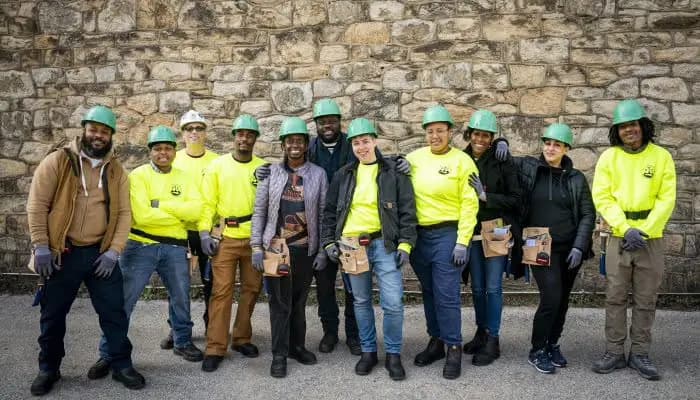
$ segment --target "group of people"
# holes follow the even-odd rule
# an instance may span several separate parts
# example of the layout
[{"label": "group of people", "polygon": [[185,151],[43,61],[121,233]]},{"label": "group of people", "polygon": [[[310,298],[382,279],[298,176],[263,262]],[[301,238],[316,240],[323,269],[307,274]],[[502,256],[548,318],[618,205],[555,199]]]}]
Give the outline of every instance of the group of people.
[{"label": "group of people", "polygon": [[[368,375],[379,362],[372,289],[375,277],[383,313],[384,361],[390,379],[401,380],[407,376],[401,360],[403,337],[403,271],[410,266],[420,281],[428,338],[426,348],[415,356],[414,365],[424,367],[444,358],[443,377],[454,380],[461,375],[462,353],[472,354],[474,366],[488,365],[500,356],[499,336],[503,306],[502,279],[509,259],[516,277],[530,267],[540,291],[540,302],[534,317],[528,362],[539,372],[550,373],[568,364],[560,346],[570,293],[583,260],[592,257],[592,237],[597,211],[613,230],[607,253],[606,352],[592,369],[603,374],[628,365],[650,380],[660,376],[648,355],[657,293],[664,267],[662,233],[675,204],[675,168],[669,152],[654,144],[654,126],[637,100],[622,100],[615,110],[609,136],[611,147],[600,156],[591,188],[566,153],[575,145],[572,128],[555,122],[543,131],[540,157],[511,157],[494,113],[480,109],[472,115],[463,134],[469,144],[463,151],[450,145],[457,126],[448,110],[440,104],[426,109],[422,124],[427,145],[404,156],[388,157],[377,148],[378,131],[370,119],[356,118],[341,133],[341,111],[333,99],[320,99],[312,110],[318,136],[310,137],[305,120],[288,116],[278,131],[284,160],[270,165],[252,153],[261,130],[254,116],[241,114],[232,122],[233,151],[220,156],[205,148],[208,121],[193,109],[182,116],[179,127],[186,146],[177,152],[177,133],[168,126],[155,126],[148,135],[149,162],[127,174],[112,150],[117,116],[103,105],[90,109],[82,119],[83,135],[44,158],[34,173],[27,208],[33,252],[30,267],[42,278],[37,302],[41,305],[39,371],[30,388],[33,395],[47,394],[59,378],[67,315],[82,282],[86,285],[102,329],[98,360],[87,372],[91,380],[111,376],[132,390],[145,387],[145,378],[132,366],[128,326],[135,304],[155,271],[167,288],[169,333],[160,346],[212,373],[220,366],[229,348],[249,358],[260,353],[252,341],[251,315],[263,287],[269,302],[272,358],[270,376],[286,377],[288,357],[308,366],[318,360],[307,348],[305,307],[311,283],[315,279],[323,336],[317,349],[331,353],[338,343],[340,323],[335,284],[339,269],[344,283],[346,343],[351,353],[360,357],[354,368],[357,375]],[[193,344],[190,308],[190,266],[198,268],[204,286],[206,346],[203,352]],[[476,323],[474,339],[462,345],[460,280],[471,285]],[[625,358],[627,292],[632,289],[631,353]],[[231,315],[237,269],[241,280],[235,320],[231,329]],[[539,246],[534,256],[527,246]]]}]

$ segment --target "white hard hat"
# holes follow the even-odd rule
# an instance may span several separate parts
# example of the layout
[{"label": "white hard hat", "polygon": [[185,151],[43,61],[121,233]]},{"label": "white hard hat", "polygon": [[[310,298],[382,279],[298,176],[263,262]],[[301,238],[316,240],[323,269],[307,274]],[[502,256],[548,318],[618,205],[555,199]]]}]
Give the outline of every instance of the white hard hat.
[{"label": "white hard hat", "polygon": [[180,130],[187,124],[196,122],[201,123],[205,125],[205,127],[208,126],[206,119],[198,112],[194,110],[189,110],[181,117],[180,124]]}]

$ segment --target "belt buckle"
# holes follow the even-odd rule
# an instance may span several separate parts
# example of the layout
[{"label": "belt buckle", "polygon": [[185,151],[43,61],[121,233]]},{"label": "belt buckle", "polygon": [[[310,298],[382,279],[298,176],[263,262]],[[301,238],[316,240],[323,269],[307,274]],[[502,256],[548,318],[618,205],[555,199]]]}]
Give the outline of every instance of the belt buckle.
[{"label": "belt buckle", "polygon": [[227,218],[225,221],[226,226],[228,227],[237,228],[239,227],[239,223],[237,219],[235,218]]},{"label": "belt buckle", "polygon": [[371,238],[369,234],[367,233],[363,233],[358,237],[358,241],[361,246],[365,246],[365,247],[369,246],[371,242]]}]

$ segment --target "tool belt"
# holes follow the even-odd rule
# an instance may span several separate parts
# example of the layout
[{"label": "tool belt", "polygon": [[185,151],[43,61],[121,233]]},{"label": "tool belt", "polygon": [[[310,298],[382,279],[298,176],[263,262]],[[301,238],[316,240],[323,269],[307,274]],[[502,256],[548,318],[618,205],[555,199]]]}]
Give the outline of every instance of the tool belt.
[{"label": "tool belt", "polygon": [[[363,235],[359,237],[342,237],[338,244],[341,253],[339,257],[343,272],[355,275],[370,271],[369,270],[369,263],[367,253],[367,245],[361,245],[361,239],[364,243],[367,240],[371,241],[371,235]],[[379,232],[379,237],[381,237],[381,232]]]},{"label": "tool belt", "polygon": [[[510,226],[503,226],[503,220],[500,218],[492,220],[484,221],[481,222],[481,236],[483,245],[482,247],[485,258],[495,257],[508,255],[509,251],[513,244],[512,238],[512,234],[510,230]],[[506,234],[502,234],[504,230]]]},{"label": "tool belt", "polygon": [[264,261],[263,259],[264,270],[263,275],[270,277],[281,277],[289,274],[291,267],[290,253],[285,238],[273,237],[268,248],[264,252]]},{"label": "tool belt", "polygon": [[458,221],[445,221],[430,225],[418,225],[417,227],[418,229],[427,230],[434,230],[449,227],[458,228]]},{"label": "tool belt", "polygon": [[641,211],[624,211],[624,212],[626,219],[631,220],[642,220],[647,218],[651,211],[652,210],[643,210]]},{"label": "tool belt", "polygon": [[537,266],[550,266],[552,240],[548,227],[527,227],[523,229],[523,237],[524,245],[522,246],[523,252],[522,262],[525,264],[529,264]]},{"label": "tool belt", "polygon": [[169,237],[154,235],[150,234],[138,229],[131,228],[130,232],[137,235],[157,242],[161,244],[165,244],[186,247],[188,247],[188,243],[186,239],[178,239]]},{"label": "tool belt", "polygon": [[238,228],[242,223],[250,221],[252,217],[252,214],[248,215],[239,217],[224,217],[223,220],[225,226],[228,227],[234,228]]}]

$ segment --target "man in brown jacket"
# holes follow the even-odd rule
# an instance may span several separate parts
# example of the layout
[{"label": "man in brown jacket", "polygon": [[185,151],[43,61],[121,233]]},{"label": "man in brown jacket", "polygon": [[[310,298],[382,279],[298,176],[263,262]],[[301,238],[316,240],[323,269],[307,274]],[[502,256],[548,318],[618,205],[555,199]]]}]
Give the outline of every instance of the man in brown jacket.
[{"label": "man in brown jacket", "polygon": [[82,282],[86,285],[109,346],[113,379],[122,382],[128,389],[140,389],[145,386],[145,378],[132,367],[131,354],[132,346],[127,336],[128,322],[124,309],[123,282],[120,269],[116,268],[118,256],[124,248],[129,231],[131,219],[128,178],[124,169],[112,153],[112,136],[116,130],[116,117],[109,108],[97,106],[89,110],[81,122],[84,129],[83,135],[64,147],[48,155],[37,167],[31,185],[27,207],[29,226],[33,251],[32,261],[35,271],[45,280],[41,300],[39,373],[32,383],[31,392],[34,396],[48,393],[56,381],[60,379],[60,363],[65,354],[63,340],[66,330],[66,317]]}]

